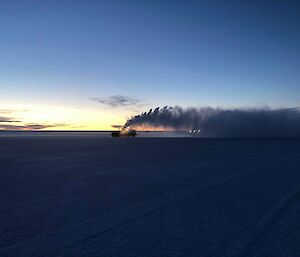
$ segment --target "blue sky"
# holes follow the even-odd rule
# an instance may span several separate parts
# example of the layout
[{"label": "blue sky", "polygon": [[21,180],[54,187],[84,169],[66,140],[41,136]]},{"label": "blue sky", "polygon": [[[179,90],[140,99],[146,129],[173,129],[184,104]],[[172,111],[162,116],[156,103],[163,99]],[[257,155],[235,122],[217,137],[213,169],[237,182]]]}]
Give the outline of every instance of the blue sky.
[{"label": "blue sky", "polygon": [[[300,105],[300,69],[300,5],[295,1],[90,1],[2,1],[0,3],[0,108],[14,110],[20,114],[10,114],[29,123],[67,123],[85,129],[107,129],[111,122],[123,122],[131,115],[152,107],[169,105],[200,106],[242,107],[267,105],[271,107],[288,107]],[[116,95],[139,99],[143,104],[131,108],[127,105],[113,108],[91,98],[107,99]],[[47,119],[43,118],[43,113],[53,112]],[[20,113],[20,109],[27,111]],[[60,114],[57,120],[56,113]]]}]

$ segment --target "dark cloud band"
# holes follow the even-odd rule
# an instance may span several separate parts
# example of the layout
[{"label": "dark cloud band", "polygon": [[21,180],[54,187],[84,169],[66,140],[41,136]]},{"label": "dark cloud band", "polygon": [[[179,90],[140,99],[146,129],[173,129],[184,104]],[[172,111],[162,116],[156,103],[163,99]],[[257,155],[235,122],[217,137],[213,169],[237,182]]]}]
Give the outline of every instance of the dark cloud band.
[{"label": "dark cloud band", "polygon": [[[40,124],[38,123],[30,123],[22,124],[24,122],[20,120],[16,120],[12,115],[12,114],[22,110],[20,110],[0,109],[0,113],[3,115],[7,115],[5,116],[0,116],[0,130],[38,130],[56,127],[60,127],[69,126],[69,124],[63,123]],[[23,110],[21,111],[25,111],[27,110]],[[20,125],[21,122],[22,125]]]},{"label": "dark cloud band", "polygon": [[104,98],[99,97],[91,98],[91,100],[98,102],[104,105],[106,105],[112,108],[123,107],[138,107],[145,106],[145,105],[142,100],[135,98],[130,97],[121,95],[115,95],[110,97]]},{"label": "dark cloud band", "polygon": [[0,124],[0,130],[38,130],[45,129],[49,128],[58,127],[68,126],[68,124],[28,124],[20,125],[4,124]]},{"label": "dark cloud band", "polygon": [[5,117],[1,116],[0,117],[0,123],[8,123],[21,122],[21,121],[13,119],[14,118],[3,116]]}]

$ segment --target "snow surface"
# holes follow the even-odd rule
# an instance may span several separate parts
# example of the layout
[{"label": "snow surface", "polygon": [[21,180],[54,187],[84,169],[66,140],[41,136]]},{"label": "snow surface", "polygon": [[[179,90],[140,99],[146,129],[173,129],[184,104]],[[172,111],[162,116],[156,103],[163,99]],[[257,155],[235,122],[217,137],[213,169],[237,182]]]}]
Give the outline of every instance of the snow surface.
[{"label": "snow surface", "polygon": [[0,257],[56,257],[60,256],[77,257],[104,256],[125,257],[129,256],[142,257],[212,256],[291,257],[300,256],[300,140],[292,139],[210,139],[188,138],[111,138],[99,137],[95,136],[46,137],[0,137]]}]

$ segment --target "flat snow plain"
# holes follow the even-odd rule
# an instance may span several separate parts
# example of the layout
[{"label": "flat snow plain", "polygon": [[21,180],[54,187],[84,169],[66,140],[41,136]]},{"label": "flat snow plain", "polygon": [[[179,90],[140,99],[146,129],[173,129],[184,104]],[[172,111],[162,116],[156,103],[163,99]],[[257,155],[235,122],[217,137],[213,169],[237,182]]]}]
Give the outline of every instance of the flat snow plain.
[{"label": "flat snow plain", "polygon": [[23,136],[25,137],[0,137],[0,257],[92,257],[96,256],[111,257],[177,257],[212,256],[291,257],[300,256],[300,139],[212,139],[190,138],[109,138],[93,136],[47,137]]}]

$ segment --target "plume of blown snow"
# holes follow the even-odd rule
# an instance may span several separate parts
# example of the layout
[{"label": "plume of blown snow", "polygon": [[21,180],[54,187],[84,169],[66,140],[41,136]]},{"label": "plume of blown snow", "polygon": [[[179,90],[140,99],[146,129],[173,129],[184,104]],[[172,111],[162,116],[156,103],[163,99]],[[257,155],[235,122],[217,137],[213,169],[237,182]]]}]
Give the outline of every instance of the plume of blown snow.
[{"label": "plume of blown snow", "polygon": [[147,126],[150,127],[161,127],[172,128],[175,130],[189,130],[196,129],[201,131],[200,135],[204,137],[300,137],[300,112],[299,108],[293,108],[277,109],[273,110],[268,108],[253,108],[227,109],[207,107],[203,108],[182,108],[178,106],[172,107],[166,106],[162,108],[157,108],[133,117],[127,121],[124,127],[132,127],[130,128]]}]

